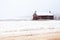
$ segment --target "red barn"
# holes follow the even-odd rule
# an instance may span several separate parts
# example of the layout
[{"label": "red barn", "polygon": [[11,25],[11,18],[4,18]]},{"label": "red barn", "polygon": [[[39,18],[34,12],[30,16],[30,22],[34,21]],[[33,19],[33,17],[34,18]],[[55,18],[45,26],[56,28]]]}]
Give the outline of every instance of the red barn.
[{"label": "red barn", "polygon": [[35,13],[33,15],[33,20],[53,20],[54,19],[54,15],[50,13],[50,10],[49,13],[44,12],[36,13],[36,10]]}]

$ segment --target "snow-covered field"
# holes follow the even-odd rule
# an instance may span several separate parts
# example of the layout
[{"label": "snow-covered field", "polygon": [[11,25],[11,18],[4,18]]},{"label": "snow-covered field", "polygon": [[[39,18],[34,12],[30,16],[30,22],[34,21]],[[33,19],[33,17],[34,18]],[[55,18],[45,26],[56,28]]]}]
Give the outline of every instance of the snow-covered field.
[{"label": "snow-covered field", "polygon": [[40,21],[0,21],[0,35],[13,35],[18,34],[22,35],[29,34],[38,34],[36,33],[41,34],[51,32],[60,32],[60,21],[56,20],[44,20],[46,21],[42,20]]},{"label": "snow-covered field", "polygon": [[43,21],[45,20],[35,21],[8,21],[4,20],[6,21],[0,21],[0,40],[60,40],[60,21],[56,20],[47,20]]}]

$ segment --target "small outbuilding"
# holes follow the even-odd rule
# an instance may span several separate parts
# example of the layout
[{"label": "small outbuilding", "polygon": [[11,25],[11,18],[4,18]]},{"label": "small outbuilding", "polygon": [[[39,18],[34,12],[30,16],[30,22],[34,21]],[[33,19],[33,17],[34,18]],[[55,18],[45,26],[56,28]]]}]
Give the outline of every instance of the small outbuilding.
[{"label": "small outbuilding", "polygon": [[54,16],[51,12],[50,10],[48,13],[44,12],[39,12],[39,13],[35,11],[33,15],[33,20],[53,20],[54,18]]}]

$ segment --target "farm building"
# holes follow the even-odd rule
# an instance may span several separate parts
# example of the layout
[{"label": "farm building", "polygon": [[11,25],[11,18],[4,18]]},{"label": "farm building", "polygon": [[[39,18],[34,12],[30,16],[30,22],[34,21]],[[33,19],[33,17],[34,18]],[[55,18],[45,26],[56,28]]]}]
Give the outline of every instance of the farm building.
[{"label": "farm building", "polygon": [[53,20],[54,19],[54,15],[49,11],[49,13],[43,12],[38,13],[35,11],[33,15],[33,20]]}]

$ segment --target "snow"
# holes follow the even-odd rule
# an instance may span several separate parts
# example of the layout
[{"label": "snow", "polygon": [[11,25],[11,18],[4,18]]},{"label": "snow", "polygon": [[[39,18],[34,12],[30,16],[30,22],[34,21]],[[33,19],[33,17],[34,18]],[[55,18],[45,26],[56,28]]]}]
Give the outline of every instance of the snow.
[{"label": "snow", "polygon": [[52,13],[44,12],[37,12],[37,15],[54,15]]},{"label": "snow", "polygon": [[28,34],[34,34],[39,33],[39,34],[51,32],[60,32],[60,21],[54,20],[46,20],[48,21],[44,20],[46,21],[0,21],[0,35],[8,35],[21,34],[21,35]]}]

